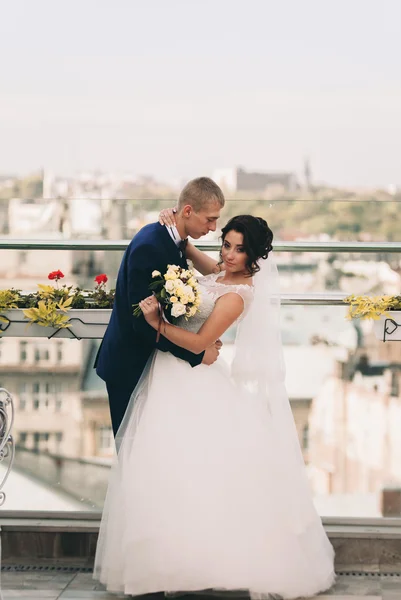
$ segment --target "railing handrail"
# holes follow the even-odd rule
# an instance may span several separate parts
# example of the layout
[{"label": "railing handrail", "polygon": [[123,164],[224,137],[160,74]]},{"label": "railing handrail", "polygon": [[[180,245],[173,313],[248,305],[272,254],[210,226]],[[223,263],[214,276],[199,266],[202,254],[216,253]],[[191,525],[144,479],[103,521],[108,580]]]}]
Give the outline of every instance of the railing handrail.
[{"label": "railing handrail", "polygon": [[[297,241],[293,242],[283,241],[274,241],[274,248],[276,252],[321,252],[326,253],[330,252],[347,253],[401,253],[401,242],[363,242],[341,241],[336,242],[310,241]],[[41,240],[13,239],[0,236],[0,249],[19,250],[93,250],[124,251],[129,244],[131,240],[97,240],[63,239]],[[219,241],[206,241],[198,240],[195,245],[203,251],[217,251],[221,248]]]},{"label": "railing handrail", "polygon": [[[280,293],[281,305],[316,305],[345,306],[344,299],[351,294],[341,292],[317,292],[313,293]],[[112,309],[100,309],[98,308],[94,309],[87,308],[83,309],[77,309],[81,312],[83,310],[88,311],[90,310],[98,312],[103,312]],[[27,297],[28,291],[21,294],[22,298]],[[70,309],[71,317],[74,313],[74,309]],[[15,308],[10,310],[16,310]]]}]

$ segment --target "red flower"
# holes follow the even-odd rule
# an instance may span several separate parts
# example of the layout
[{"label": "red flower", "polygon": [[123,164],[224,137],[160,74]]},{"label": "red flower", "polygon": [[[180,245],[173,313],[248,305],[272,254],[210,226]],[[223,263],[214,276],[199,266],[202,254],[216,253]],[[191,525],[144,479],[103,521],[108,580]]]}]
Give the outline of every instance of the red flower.
[{"label": "red flower", "polygon": [[64,278],[64,274],[59,270],[49,273],[48,278],[48,279],[57,281],[62,278]]},{"label": "red flower", "polygon": [[105,284],[108,280],[108,278],[106,274],[101,274],[95,277],[95,281],[98,285]]}]

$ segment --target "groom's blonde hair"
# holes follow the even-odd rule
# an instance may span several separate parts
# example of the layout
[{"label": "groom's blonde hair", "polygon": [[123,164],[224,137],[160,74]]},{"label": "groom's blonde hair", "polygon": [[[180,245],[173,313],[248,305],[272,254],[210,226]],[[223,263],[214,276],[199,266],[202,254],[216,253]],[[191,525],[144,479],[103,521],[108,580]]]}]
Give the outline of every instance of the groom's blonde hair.
[{"label": "groom's blonde hair", "polygon": [[199,177],[188,182],[181,192],[178,201],[178,210],[181,210],[184,206],[188,204],[192,206],[195,212],[198,212],[208,204],[216,202],[222,208],[225,203],[224,195],[220,187],[211,179],[207,177]]}]

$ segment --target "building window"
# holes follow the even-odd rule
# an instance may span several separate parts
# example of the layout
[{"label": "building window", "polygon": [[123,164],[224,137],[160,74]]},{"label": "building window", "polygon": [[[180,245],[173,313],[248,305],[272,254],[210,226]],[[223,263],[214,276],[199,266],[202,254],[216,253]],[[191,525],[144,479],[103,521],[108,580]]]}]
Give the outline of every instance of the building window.
[{"label": "building window", "polygon": [[20,341],[20,346],[19,344],[20,350],[20,360],[21,362],[25,362],[27,359],[27,342],[25,341]]},{"label": "building window", "polygon": [[34,358],[35,362],[48,361],[50,356],[49,353],[47,346],[40,345],[36,345],[34,351]]},{"label": "building window", "polygon": [[32,388],[34,394],[38,394],[40,391],[40,383],[38,382],[34,382]]},{"label": "building window", "polygon": [[18,252],[18,266],[21,267],[27,264],[28,256],[28,252],[24,250]]},{"label": "building window", "polygon": [[56,357],[58,363],[61,363],[63,359],[63,349],[62,342],[58,342],[57,344]]},{"label": "building window", "polygon": [[62,400],[63,399],[56,397],[55,404],[55,412],[60,412],[62,408]]},{"label": "building window", "polygon": [[19,445],[24,446],[26,445],[27,437],[27,432],[20,432],[19,435]]},{"label": "building window", "polygon": [[63,438],[63,433],[61,432],[55,432],[55,451],[58,455],[60,452],[60,448]]},{"label": "building window", "polygon": [[111,426],[101,426],[98,430],[98,450],[103,453],[112,449],[114,444],[113,432]]},{"label": "building window", "polygon": [[304,450],[307,450],[309,447],[309,426],[307,425],[305,425],[303,429],[302,438],[302,446]]},{"label": "building window", "polygon": [[398,372],[393,370],[391,373],[391,396],[395,397],[399,397],[400,393],[400,379],[399,374]]},{"label": "building window", "polygon": [[33,409],[35,410],[39,410],[40,404],[40,402],[38,398],[34,398],[33,401]]},{"label": "building window", "polygon": [[34,446],[34,450],[37,451],[47,452],[48,450],[48,444],[50,435],[46,432],[34,432],[33,436]]},{"label": "building window", "polygon": [[19,409],[22,411],[26,409],[27,403],[27,386],[26,382],[20,382],[19,385],[18,389],[19,401]]}]

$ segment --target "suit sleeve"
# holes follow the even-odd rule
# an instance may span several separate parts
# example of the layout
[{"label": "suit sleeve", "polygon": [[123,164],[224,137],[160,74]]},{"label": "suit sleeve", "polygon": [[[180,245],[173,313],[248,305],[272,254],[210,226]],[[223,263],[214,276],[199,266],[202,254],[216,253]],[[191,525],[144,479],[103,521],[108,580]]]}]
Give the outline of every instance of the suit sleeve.
[{"label": "suit sleeve", "polygon": [[[163,259],[155,250],[153,246],[148,245],[141,246],[131,251],[127,261],[127,274],[129,301],[129,305],[136,304],[146,297],[150,295],[149,286],[151,279],[151,273]],[[145,320],[143,316],[137,317],[132,316],[132,325],[135,331],[150,345],[164,352],[170,352],[176,357],[184,360],[194,367],[201,363],[205,352],[198,354],[190,352],[172,343],[161,335],[159,340],[156,344],[156,332]]]}]

